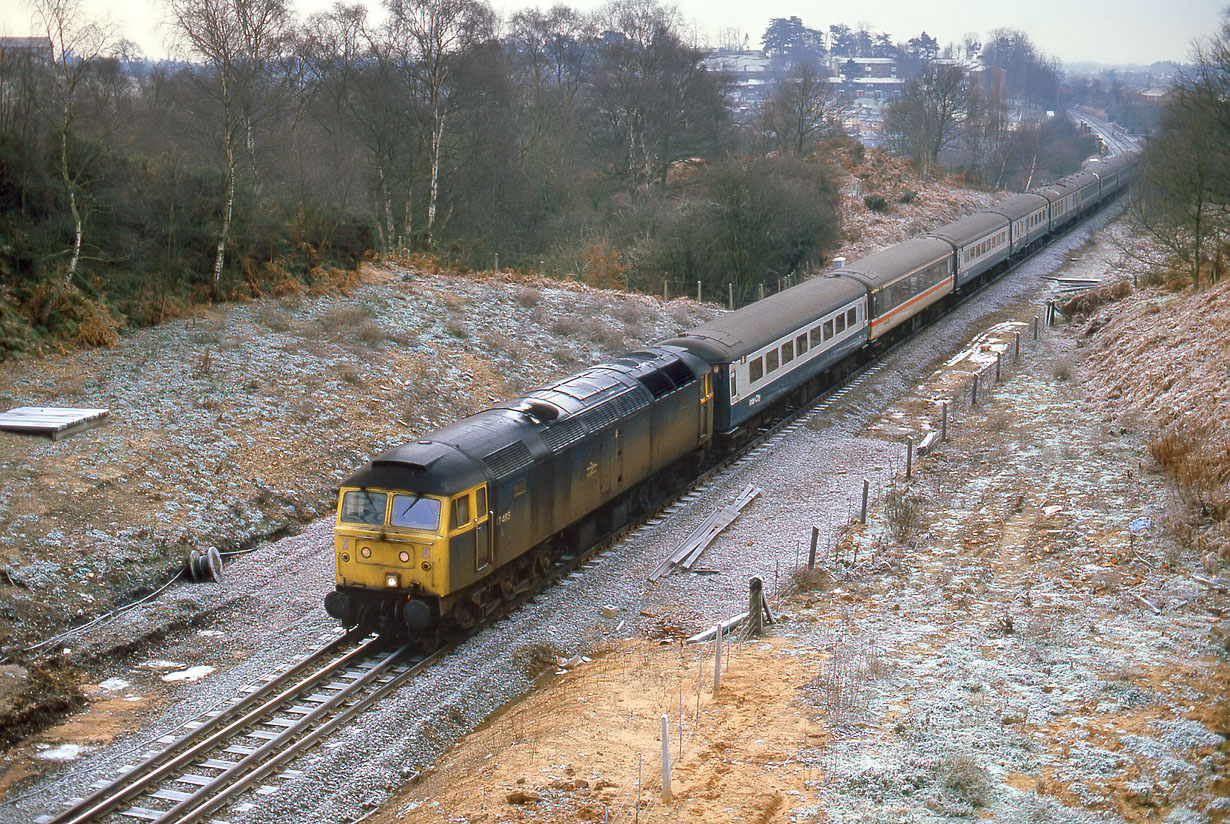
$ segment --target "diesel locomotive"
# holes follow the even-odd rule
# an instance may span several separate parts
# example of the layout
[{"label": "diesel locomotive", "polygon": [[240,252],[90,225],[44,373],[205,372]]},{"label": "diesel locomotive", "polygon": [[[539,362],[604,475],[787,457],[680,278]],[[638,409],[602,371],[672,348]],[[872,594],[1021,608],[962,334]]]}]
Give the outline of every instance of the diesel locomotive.
[{"label": "diesel locomotive", "polygon": [[789,403],[801,403],[849,367],[863,354],[927,323],[955,296],[974,290],[1121,193],[1136,171],[1137,155],[1128,153],[1101,160],[1082,171],[826,273],[660,343],[590,367],[566,379],[485,410],[378,456],[341,483],[335,529],[336,588],[324,599],[327,612],[347,626],[362,625],[388,634],[427,639],[443,629],[469,629],[536,586],[560,555],[585,549],[648,510],[680,479],[693,476],[711,455],[736,446]]}]

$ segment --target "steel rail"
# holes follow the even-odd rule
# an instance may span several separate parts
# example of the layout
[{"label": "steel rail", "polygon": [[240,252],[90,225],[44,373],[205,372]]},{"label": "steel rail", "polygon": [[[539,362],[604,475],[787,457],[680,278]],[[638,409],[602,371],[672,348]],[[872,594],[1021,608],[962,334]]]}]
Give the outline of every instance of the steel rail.
[{"label": "steel rail", "polygon": [[[208,793],[209,787],[204,787],[165,813],[157,822],[175,822],[179,824],[195,824],[272,772],[367,709],[373,704],[442,657],[448,650],[438,650],[416,661],[404,672],[398,673],[366,694],[355,698],[355,694],[410,656],[412,646],[408,645],[391,653],[338,695],[323,704],[294,728],[290,728],[218,777],[219,782],[225,784],[221,792]],[[335,715],[313,729],[308,728],[337,708],[341,708]],[[282,744],[287,745],[281,752],[273,752]],[[233,784],[222,779],[234,779]],[[341,706],[352,700],[350,706]]]},{"label": "steel rail", "polygon": [[283,690],[272,698],[267,697],[301,675],[316,662],[332,655],[355,640],[357,633],[348,633],[312,653],[258,689],[169,744],[114,780],[50,820],[47,824],[82,824],[113,811],[132,797],[141,793],[204,751],[214,748],[219,741],[233,737],[239,729],[251,725],[254,719],[269,713],[295,695],[309,689],[358,657],[367,656],[379,643],[379,639],[372,639],[343,655],[296,684]]}]

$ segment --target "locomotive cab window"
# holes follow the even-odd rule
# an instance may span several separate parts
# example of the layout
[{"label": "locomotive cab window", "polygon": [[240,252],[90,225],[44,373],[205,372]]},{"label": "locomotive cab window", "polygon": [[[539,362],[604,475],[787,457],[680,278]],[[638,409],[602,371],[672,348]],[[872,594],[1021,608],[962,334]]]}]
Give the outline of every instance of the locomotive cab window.
[{"label": "locomotive cab window", "polygon": [[363,490],[354,490],[344,493],[339,519],[344,522],[379,526],[384,524],[387,499],[387,494],[382,492],[374,492]]},{"label": "locomotive cab window", "polygon": [[470,500],[468,495],[462,495],[453,499],[451,508],[450,529],[456,529],[470,524]]},{"label": "locomotive cab window", "polygon": [[390,526],[403,528],[434,531],[439,528],[441,508],[441,500],[410,494],[395,494],[393,498]]},{"label": "locomotive cab window", "polygon": [[476,491],[476,517],[480,519],[486,515],[488,510],[487,499],[487,491],[485,486],[481,486]]}]

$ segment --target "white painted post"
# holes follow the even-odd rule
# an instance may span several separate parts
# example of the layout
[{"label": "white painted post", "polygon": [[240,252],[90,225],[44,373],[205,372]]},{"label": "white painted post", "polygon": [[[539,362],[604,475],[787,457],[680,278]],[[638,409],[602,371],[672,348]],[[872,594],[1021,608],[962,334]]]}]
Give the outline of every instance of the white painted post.
[{"label": "white painted post", "polygon": [[722,662],[722,628],[720,624],[716,627],[714,679],[713,682],[713,694],[715,697],[719,694]]},{"label": "white painted post", "polygon": [[638,753],[638,773],[636,797],[635,808],[635,816],[634,821],[639,823],[639,812],[641,799],[642,779],[642,765],[643,757],[641,753]]},{"label": "white painted post", "polygon": [[672,796],[671,789],[671,771],[669,737],[669,717],[665,713],[661,717],[661,745],[662,767],[662,801],[670,801]]},{"label": "white painted post", "polygon": [[697,302],[701,302],[702,298],[702,284],[701,280],[697,280]]}]

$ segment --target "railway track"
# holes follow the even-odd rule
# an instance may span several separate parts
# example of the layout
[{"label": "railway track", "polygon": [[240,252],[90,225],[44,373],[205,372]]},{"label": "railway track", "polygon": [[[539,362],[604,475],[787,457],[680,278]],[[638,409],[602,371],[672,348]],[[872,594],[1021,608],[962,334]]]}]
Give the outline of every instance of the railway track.
[{"label": "railway track", "polygon": [[379,700],[434,662],[444,651],[420,654],[408,646],[393,649],[377,637],[342,636],[309,655],[230,706],[185,725],[180,732],[158,740],[166,745],[115,779],[54,817],[39,819],[47,824],[79,824],[112,820],[164,822],[197,822],[220,810]]}]

